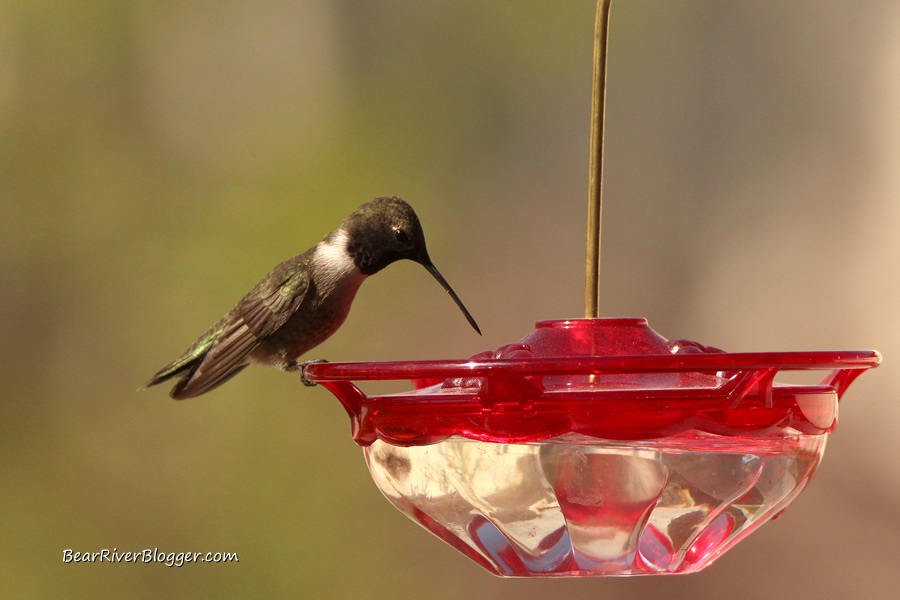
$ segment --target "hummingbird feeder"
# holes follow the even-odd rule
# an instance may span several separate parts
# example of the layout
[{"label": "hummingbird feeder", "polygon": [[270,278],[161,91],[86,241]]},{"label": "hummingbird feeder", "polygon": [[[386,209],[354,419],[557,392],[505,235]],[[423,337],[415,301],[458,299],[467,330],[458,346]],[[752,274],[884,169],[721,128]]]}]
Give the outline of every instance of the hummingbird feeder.
[{"label": "hummingbird feeder", "polygon": [[[309,364],[304,376],[324,386],[338,398],[350,417],[353,439],[362,447],[372,478],[389,501],[406,515],[491,572],[501,576],[595,576],[691,573],[705,568],[760,525],[782,513],[806,486],[819,464],[837,420],[838,402],[857,375],[881,362],[877,351],[729,353],[688,340],[665,340],[642,319],[597,319],[597,287],[605,77],[609,0],[599,0],[595,32],[586,300],[585,319],[540,321],[522,341],[462,360]],[[413,380],[414,389],[396,394],[365,395],[354,382],[370,380]],[[824,374],[818,385],[787,385],[774,382],[779,371],[818,370]]]}]

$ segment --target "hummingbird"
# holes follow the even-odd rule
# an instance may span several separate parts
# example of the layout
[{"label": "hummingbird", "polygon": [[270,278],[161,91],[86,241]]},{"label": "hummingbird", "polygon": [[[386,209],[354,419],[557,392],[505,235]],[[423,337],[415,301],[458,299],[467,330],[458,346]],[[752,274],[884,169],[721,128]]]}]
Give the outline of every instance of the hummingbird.
[{"label": "hummingbird", "polygon": [[[420,221],[410,205],[398,197],[377,197],[359,207],[332,232],[310,249],[281,263],[265,276],[226,314],[200,337],[179,357],[156,373],[141,390],[179,376],[169,395],[175,399],[191,398],[207,392],[226,382],[250,364],[273,367],[286,371],[301,371],[305,363],[296,362],[299,357],[328,339],[344,322],[360,285],[370,276],[399,260],[406,259],[419,263],[436,279],[452,298],[475,331],[481,335],[479,327],[462,302],[429,258]],[[304,384],[314,385],[303,377]]]}]

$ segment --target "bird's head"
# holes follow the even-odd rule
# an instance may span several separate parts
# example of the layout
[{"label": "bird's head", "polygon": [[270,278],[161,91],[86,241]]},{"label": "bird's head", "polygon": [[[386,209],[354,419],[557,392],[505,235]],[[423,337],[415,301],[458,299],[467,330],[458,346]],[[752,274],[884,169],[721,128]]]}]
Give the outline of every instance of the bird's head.
[{"label": "bird's head", "polygon": [[405,201],[396,197],[378,197],[360,206],[342,223],[341,228],[347,236],[347,252],[360,272],[366,275],[375,274],[390,264],[399,260],[406,259],[419,263],[431,273],[454,300],[474,329],[480,334],[480,329],[461,301],[434,265],[429,257],[421,224],[413,208]]}]

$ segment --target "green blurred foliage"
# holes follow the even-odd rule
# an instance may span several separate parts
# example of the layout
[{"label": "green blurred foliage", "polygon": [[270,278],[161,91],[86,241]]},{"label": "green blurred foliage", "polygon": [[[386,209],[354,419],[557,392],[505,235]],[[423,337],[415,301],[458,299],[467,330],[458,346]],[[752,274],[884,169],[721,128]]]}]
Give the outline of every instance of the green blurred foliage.
[{"label": "green blurred foliage", "polygon": [[[593,3],[532,0],[185,2],[91,0],[78,2],[0,1],[0,325],[3,398],[0,404],[0,596],[12,598],[98,597],[529,598],[760,597],[764,594],[884,597],[900,585],[891,561],[900,485],[881,471],[881,458],[898,454],[891,362],[855,385],[821,474],[788,516],[754,535],[707,572],[693,577],[613,581],[503,581],[491,577],[402,517],[373,488],[337,401],[276,371],[251,370],[209,396],[176,404],[159,388],[136,395],[135,388],[188,345],[274,264],[313,245],[355,207],[375,195],[400,194],[418,208],[433,258],[482,325],[485,337],[475,337],[440,288],[415,264],[395,265],[365,285],[346,325],[315,354],[334,360],[463,357],[522,338],[536,319],[581,316]],[[602,310],[612,316],[647,316],[659,332],[737,350],[792,349],[897,348],[900,124],[896,32],[900,11],[889,0],[776,2],[622,0],[614,2],[609,90]],[[238,552],[239,565],[62,564],[62,550],[153,549]]]}]

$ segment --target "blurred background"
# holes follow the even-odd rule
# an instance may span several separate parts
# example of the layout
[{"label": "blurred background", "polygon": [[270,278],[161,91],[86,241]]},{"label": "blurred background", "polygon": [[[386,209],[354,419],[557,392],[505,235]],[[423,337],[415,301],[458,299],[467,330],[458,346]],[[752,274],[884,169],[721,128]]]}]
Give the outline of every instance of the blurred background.
[{"label": "blurred background", "polygon": [[[343,361],[464,357],[521,339],[538,319],[582,316],[593,0],[315,1],[0,1],[0,362],[3,370],[0,409],[0,595],[11,598],[120,597],[500,598],[757,598],[765,595],[889,598],[900,588],[895,552],[900,532],[897,422],[900,339],[900,4],[891,0],[615,1],[612,7],[600,311],[607,316],[643,316],[668,339],[686,337],[733,351],[880,349],[886,364],[855,382],[843,401],[841,421],[814,482],[782,518],[763,527],[701,574],[682,577],[559,581],[498,580],[406,519],[373,486],[339,403],[324,391],[272,370],[250,370],[208,396],[174,403],[162,387],[138,394],[134,389],[192,342],[275,264],[313,245],[358,205],[376,195],[401,195],[416,207],[427,234],[431,256],[478,320],[485,335],[477,338],[439,286],[417,264],[396,264],[365,284],[344,327],[309,357]],[[66,550],[237,552],[239,564],[62,564]]]}]

